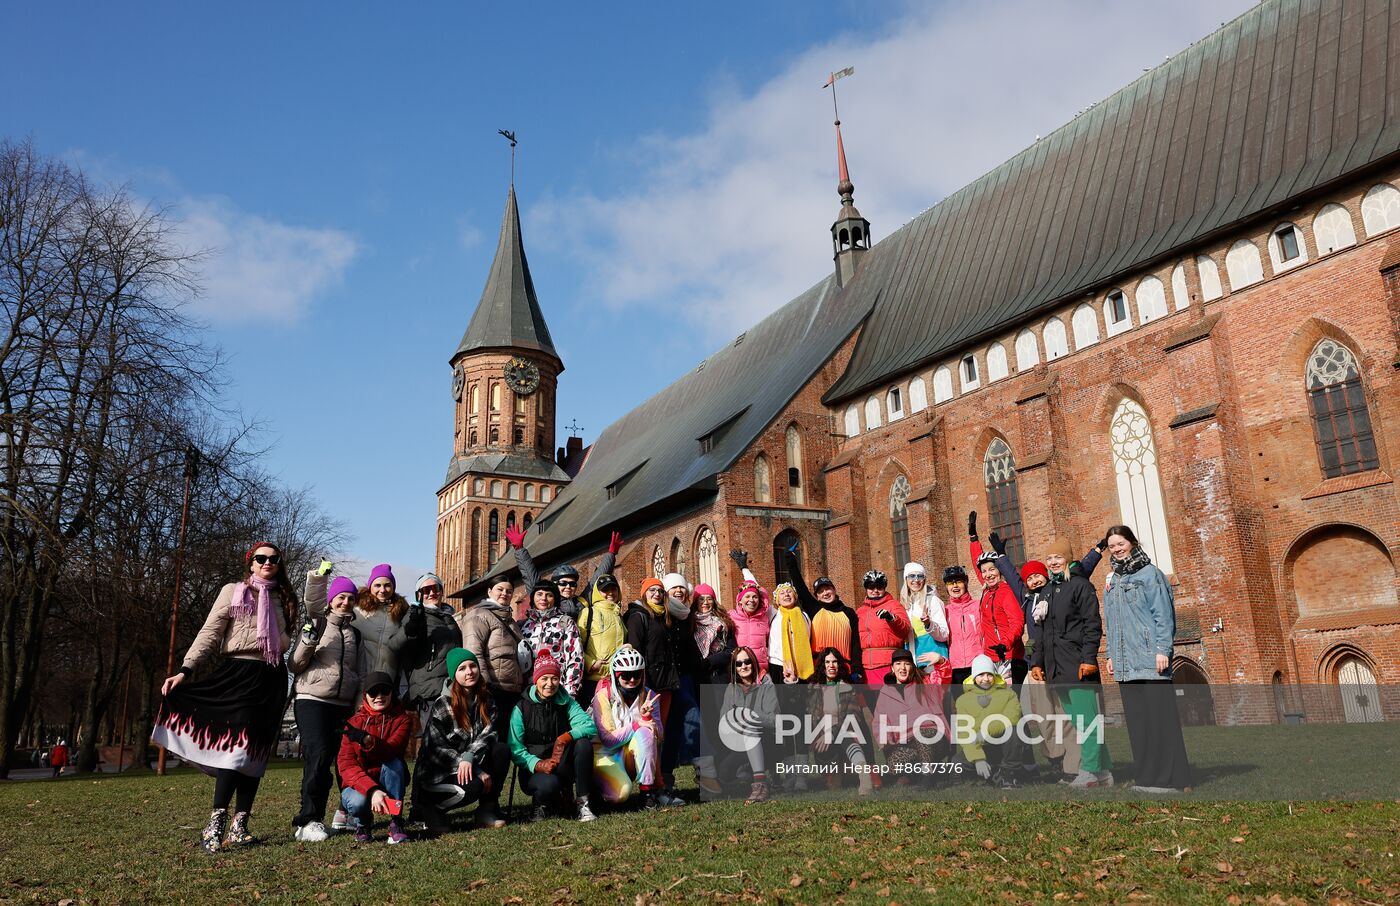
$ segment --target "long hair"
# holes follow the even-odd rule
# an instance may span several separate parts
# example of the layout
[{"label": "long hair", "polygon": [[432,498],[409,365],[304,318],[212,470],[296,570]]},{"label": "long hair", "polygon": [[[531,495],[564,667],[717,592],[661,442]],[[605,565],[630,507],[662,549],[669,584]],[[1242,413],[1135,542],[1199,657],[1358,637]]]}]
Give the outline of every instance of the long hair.
[{"label": "long hair", "polygon": [[[720,636],[735,637],[735,627],[733,621],[728,612],[716,598],[709,613],[721,621],[723,627],[720,631]],[[690,615],[685,623],[693,636],[695,629],[696,618],[699,614],[698,607],[692,599],[692,607]]]},{"label": "long hair", "polygon": [[747,646],[740,646],[735,649],[731,655],[729,667],[730,684],[740,684],[735,666],[735,662],[741,654],[747,654],[753,663],[753,684],[757,685],[760,680],[760,666],[759,661],[751,648]]},{"label": "long hair", "polygon": [[470,688],[464,687],[454,678],[450,684],[450,704],[455,723],[460,729],[469,730],[474,724],[471,716],[474,709],[483,725],[491,722],[490,709],[491,697],[484,676],[479,675],[478,683]]},{"label": "long hair", "polygon": [[359,591],[356,606],[367,614],[371,614],[386,606],[392,621],[397,624],[401,622],[408,609],[408,604],[405,598],[396,591],[387,605],[381,604],[372,594],[370,588],[367,586]]},{"label": "long hair", "polygon": [[823,649],[815,659],[816,671],[812,681],[821,684],[832,682],[826,675],[825,661],[828,656],[833,654],[836,658],[838,665],[838,674],[834,681],[849,683],[851,678],[849,664],[847,660],[837,648],[828,647]]},{"label": "long hair", "polygon": [[247,582],[252,574],[252,560],[253,552],[262,547],[272,548],[281,557],[274,581],[282,606],[285,628],[289,635],[293,634],[300,602],[294,587],[288,577],[286,558],[279,546],[269,541],[260,541],[250,548],[245,559],[248,565],[248,572],[241,581]]},{"label": "long hair", "polygon": [[1140,542],[1134,532],[1129,526],[1123,525],[1113,525],[1108,528],[1105,536],[1119,535],[1129,542],[1135,549],[1140,546]]}]

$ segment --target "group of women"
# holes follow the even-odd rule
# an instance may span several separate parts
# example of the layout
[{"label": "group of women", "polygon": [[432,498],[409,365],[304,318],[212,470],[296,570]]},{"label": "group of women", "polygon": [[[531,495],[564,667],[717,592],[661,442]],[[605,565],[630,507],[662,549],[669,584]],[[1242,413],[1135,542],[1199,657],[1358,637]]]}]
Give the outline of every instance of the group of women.
[{"label": "group of women", "polygon": [[[937,686],[966,688],[955,707],[987,702],[994,684],[1016,690],[1026,715],[1066,715],[1088,727],[1099,714],[1099,643],[1107,638],[1106,671],[1119,683],[1136,767],[1136,789],[1159,793],[1189,786],[1189,770],[1170,685],[1174,616],[1170,586],[1126,526],[1116,526],[1080,561],[1057,539],[1037,559],[1015,568],[995,532],[984,551],[970,513],[970,546],[982,591],[973,599],[966,570],[954,564],[941,572],[947,600],[936,594],[922,565],[906,564],[899,598],[890,594],[882,571],[867,571],[859,604],[849,607],[826,576],[807,586],[792,552],[783,564],[790,578],[769,592],[749,569],[744,552],[731,553],[745,577],[732,606],[720,602],[714,588],[674,574],[646,579],[630,604],[611,572],[584,585],[570,566],[533,580],[523,620],[512,613],[510,580],[493,583],[484,599],[458,611],[446,600],[442,581],[429,573],[418,580],[411,603],[399,594],[389,565],[376,566],[363,590],[325,563],[307,575],[301,599],[290,583],[277,545],[262,541],[247,551],[247,576],[224,587],[177,673],[166,680],[153,741],[215,776],[213,808],[200,842],[210,853],[255,842],[248,823],[261,777],[279,734],[290,668],[294,711],[305,758],[295,838],[310,843],[347,830],[368,843],[376,816],[388,818],[387,842],[403,843],[416,823],[427,836],[448,830],[451,811],[475,802],[475,826],[502,827],[501,799],[512,763],[537,820],[563,808],[583,822],[595,819],[594,807],[637,801],[644,810],[686,805],[674,786],[677,765],[693,763],[702,800],[736,792],[756,804],[774,795],[768,778],[776,759],[845,761],[863,794],[870,793],[873,760],[933,763],[944,752],[909,729],[911,715],[944,714],[952,704]],[[773,726],[781,687],[805,685],[812,712],[838,722],[852,716],[881,725],[874,748],[853,742],[750,746],[718,753],[711,741],[724,722],[761,733]],[[1076,744],[1047,740],[1045,753],[1077,788],[1112,784],[1107,748],[1092,734]],[[1101,612],[1090,576],[1106,550],[1112,567]],[[323,821],[336,774],[341,796],[329,829]],[[1035,770],[1029,748],[998,770]],[[420,741],[411,781],[406,757],[415,734]],[[718,708],[702,715],[700,700],[713,687]],[[221,666],[196,678],[221,653]],[[614,534],[608,557],[622,546]]]}]

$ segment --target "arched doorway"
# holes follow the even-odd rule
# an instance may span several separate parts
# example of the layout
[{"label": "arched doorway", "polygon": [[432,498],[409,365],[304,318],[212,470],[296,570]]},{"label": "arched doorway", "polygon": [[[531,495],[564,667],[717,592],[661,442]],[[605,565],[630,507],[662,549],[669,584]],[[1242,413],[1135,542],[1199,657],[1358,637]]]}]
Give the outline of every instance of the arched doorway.
[{"label": "arched doorway", "polygon": [[1203,726],[1215,724],[1214,705],[1208,678],[1204,672],[1194,661],[1184,658],[1178,658],[1174,661],[1172,680],[1177,698],[1178,709],[1182,724],[1186,726]]},{"label": "arched doorway", "polygon": [[1336,664],[1336,681],[1340,690],[1346,722],[1379,722],[1383,720],[1375,676],[1369,665],[1358,655],[1350,654],[1339,659]]},{"label": "arched doorway", "polygon": [[793,550],[796,557],[799,572],[802,568],[802,550],[798,533],[790,528],[786,528],[776,536],[773,543],[774,585],[790,580],[784,560],[785,555],[789,550]]}]

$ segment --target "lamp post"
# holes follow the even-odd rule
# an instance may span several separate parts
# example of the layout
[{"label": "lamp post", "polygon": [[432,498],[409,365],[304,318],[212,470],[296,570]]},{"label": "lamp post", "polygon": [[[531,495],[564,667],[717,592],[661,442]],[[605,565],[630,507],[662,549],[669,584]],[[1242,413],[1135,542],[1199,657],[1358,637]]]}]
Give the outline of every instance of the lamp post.
[{"label": "lamp post", "polygon": [[[171,614],[166,676],[173,674],[178,618],[178,609],[180,597],[183,561],[190,496],[192,484],[198,473],[200,454],[192,444],[186,447],[183,476],[184,486],[181,516],[176,553],[174,591]],[[164,747],[159,747],[157,773],[161,775],[165,775],[167,751]]]}]

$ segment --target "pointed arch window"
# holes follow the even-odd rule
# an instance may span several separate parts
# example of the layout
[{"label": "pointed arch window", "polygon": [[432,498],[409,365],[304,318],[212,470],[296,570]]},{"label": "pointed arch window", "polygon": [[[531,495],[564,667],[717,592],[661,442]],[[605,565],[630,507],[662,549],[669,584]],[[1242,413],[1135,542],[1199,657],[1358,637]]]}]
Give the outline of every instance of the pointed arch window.
[{"label": "pointed arch window", "polygon": [[1025,563],[1024,539],[1015,466],[1011,449],[1004,439],[997,437],[989,446],[984,458],[984,475],[991,529],[1006,541],[1007,552],[1014,563]]},{"label": "pointed arch window", "polygon": [[1264,277],[1261,258],[1257,246],[1248,239],[1241,239],[1232,245],[1226,256],[1226,266],[1232,292],[1261,281]]},{"label": "pointed arch window", "polygon": [[963,357],[960,364],[960,370],[962,390],[966,392],[977,388],[980,384],[980,374],[976,357],[970,354]]},{"label": "pointed arch window", "polygon": [[1059,318],[1051,318],[1045,324],[1042,333],[1046,362],[1052,361],[1068,354],[1068,345],[1066,331],[1064,324]]},{"label": "pointed arch window", "polygon": [[490,386],[490,407],[492,412],[499,412],[501,403],[501,391],[500,384],[493,382]]},{"label": "pointed arch window", "polygon": [[1309,261],[1306,240],[1301,230],[1292,223],[1284,223],[1275,227],[1268,240],[1268,248],[1273,269],[1275,273],[1303,264]]},{"label": "pointed arch window", "polygon": [[1219,298],[1223,295],[1223,287],[1220,279],[1219,270],[1213,259],[1207,256],[1198,256],[1196,260],[1203,301],[1207,302]]},{"label": "pointed arch window", "polygon": [[499,516],[497,511],[493,510],[489,513],[488,524],[488,535],[487,539],[488,547],[488,566],[494,564],[498,556],[499,540]]},{"label": "pointed arch window", "polygon": [[792,580],[785,566],[785,554],[792,550],[798,562],[798,571],[801,572],[802,555],[801,540],[797,532],[791,528],[786,528],[775,536],[772,549],[775,583]]},{"label": "pointed arch window", "polygon": [[1325,477],[1330,478],[1379,468],[1376,443],[1357,361],[1349,349],[1327,337],[1316,345],[1309,357],[1306,370],[1306,383],[1320,463]]},{"label": "pointed arch window", "polygon": [[878,397],[872,396],[867,399],[865,406],[866,431],[880,427],[881,421],[880,403]]},{"label": "pointed arch window", "polygon": [[1110,435],[1120,506],[1123,523],[1133,528],[1146,552],[1163,572],[1172,573],[1172,563],[1165,508],[1151,425],[1144,408],[1133,400],[1125,397],[1118,405],[1111,422]]},{"label": "pointed arch window", "polygon": [[1025,329],[1018,334],[1015,343],[1017,366],[1018,371],[1026,371],[1039,363],[1039,352],[1036,337],[1031,330]]},{"label": "pointed arch window", "polygon": [[696,558],[699,582],[710,585],[722,599],[720,588],[720,568],[719,545],[715,532],[709,526],[702,526],[697,535],[696,546]]},{"label": "pointed arch window", "polygon": [[683,576],[686,574],[686,565],[685,550],[679,538],[673,538],[670,550],[670,560],[671,570]]},{"label": "pointed arch window", "polygon": [[926,385],[923,377],[916,377],[911,380],[909,387],[909,412],[914,413],[924,410],[928,405]]},{"label": "pointed arch window", "polygon": [[503,483],[499,480],[492,480],[490,484],[490,496],[494,498],[501,498],[503,495]]},{"label": "pointed arch window", "polygon": [[480,396],[480,386],[476,383],[472,383],[469,393],[469,414],[475,415],[479,412]]},{"label": "pointed arch window", "polygon": [[656,545],[653,551],[652,562],[653,576],[658,579],[664,576],[667,572],[665,556],[660,545]]},{"label": "pointed arch window", "polygon": [[1332,203],[1323,207],[1313,222],[1313,234],[1319,256],[1356,244],[1356,237],[1350,214],[1341,204]]},{"label": "pointed arch window", "polygon": [[1007,354],[1004,346],[1000,343],[994,343],[988,350],[986,354],[987,368],[987,376],[989,383],[1007,377],[1009,372]]},{"label": "pointed arch window", "polygon": [[494,445],[499,443],[500,437],[500,433],[499,428],[494,426],[490,429],[489,438],[490,444]]},{"label": "pointed arch window", "polygon": [[903,398],[900,388],[896,386],[889,389],[886,395],[886,405],[889,421],[893,422],[903,417],[904,413]]},{"label": "pointed arch window", "polygon": [[855,404],[851,404],[846,409],[844,415],[844,429],[846,437],[852,437],[857,436],[860,432],[860,422],[859,409]]},{"label": "pointed arch window", "polygon": [[1363,199],[1361,208],[1364,228],[1368,236],[1372,236],[1400,225],[1400,190],[1389,183],[1381,183],[1368,190]]},{"label": "pointed arch window", "polygon": [[805,496],[802,477],[803,463],[802,443],[800,433],[795,425],[789,425],[786,430],[785,441],[788,468],[787,473],[787,480],[790,505],[799,506],[805,504]]},{"label": "pointed arch window", "polygon": [[524,515],[522,522],[522,530],[528,531],[533,522],[533,515],[528,513]]},{"label": "pointed arch window", "polygon": [[1173,269],[1171,275],[1171,285],[1175,311],[1180,311],[1188,308],[1190,303],[1190,297],[1188,289],[1186,270],[1183,263],[1178,263]]},{"label": "pointed arch window", "polygon": [[771,479],[771,471],[766,455],[760,454],[754,460],[754,498],[757,503],[768,503],[772,502]]},{"label": "pointed arch window", "polygon": [[1079,306],[1073,314],[1072,318],[1075,346],[1076,350],[1082,349],[1099,341],[1098,319],[1093,307],[1085,303]]},{"label": "pointed arch window", "polygon": [[472,429],[469,433],[469,446],[478,446],[478,430]]},{"label": "pointed arch window", "polygon": [[475,508],[471,517],[469,560],[470,575],[474,578],[480,573],[480,544],[482,513],[480,508]]},{"label": "pointed arch window", "polygon": [[934,393],[934,404],[940,404],[953,398],[953,387],[951,370],[946,366],[940,366],[934,373],[933,377]]},{"label": "pointed arch window", "polygon": [[910,561],[910,549],[908,525],[907,502],[912,493],[912,488],[906,476],[898,475],[892,485],[889,499],[892,538],[896,569],[900,569]]},{"label": "pointed arch window", "polygon": [[1139,283],[1136,294],[1136,300],[1138,311],[1139,323],[1144,324],[1167,315],[1168,313],[1165,287],[1161,280],[1154,276],[1147,276]]}]

